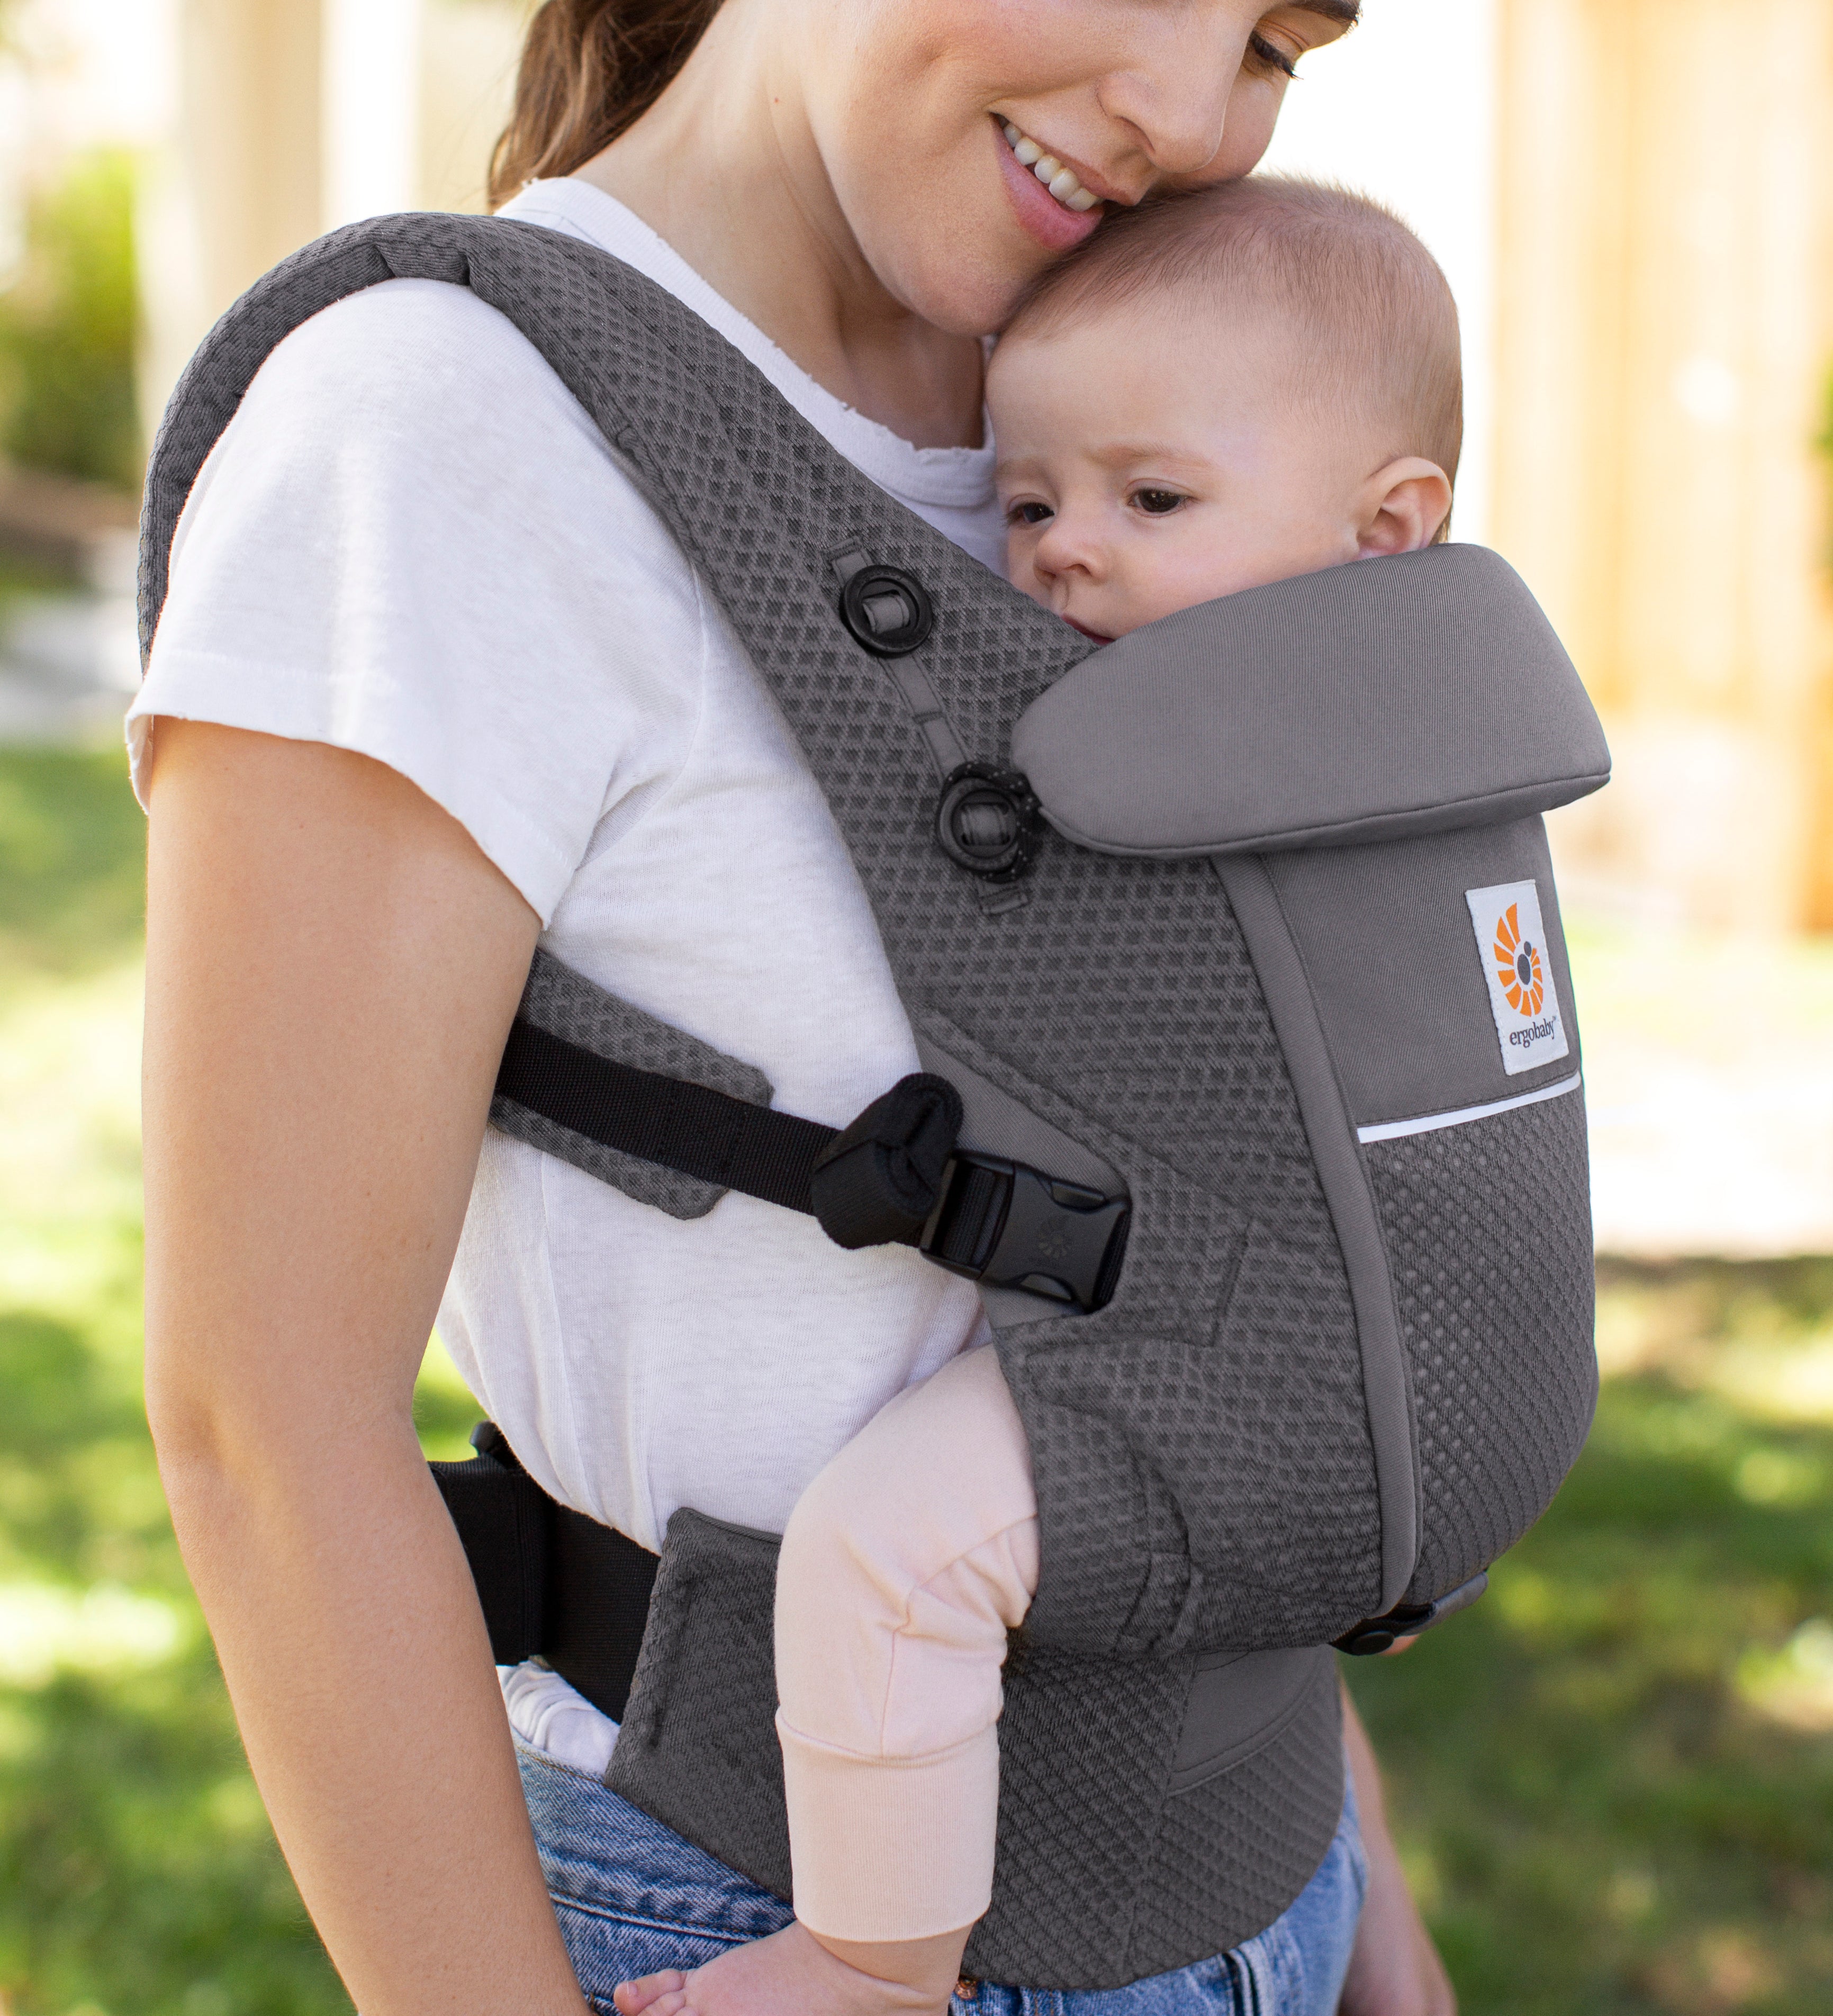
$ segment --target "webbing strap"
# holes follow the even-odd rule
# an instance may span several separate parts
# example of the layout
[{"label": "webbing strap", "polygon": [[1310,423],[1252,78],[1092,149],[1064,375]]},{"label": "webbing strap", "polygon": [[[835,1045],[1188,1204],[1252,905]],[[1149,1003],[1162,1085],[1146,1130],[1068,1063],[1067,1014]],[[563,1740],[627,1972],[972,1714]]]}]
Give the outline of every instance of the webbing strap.
[{"label": "webbing strap", "polygon": [[518,1017],[512,1025],[496,1082],[496,1094],[601,1146],[778,1205],[812,1215],[812,1182],[816,1161],[841,1131],[748,1102],[692,1082],[638,1068],[589,1051]]},{"label": "webbing strap", "polygon": [[1125,1252],[1130,1201],[958,1143],[963,1102],[947,1081],[919,1072],[904,1078],[842,1130],[763,1107],[691,1082],[635,1067],[581,1047],[520,1017],[513,1023],[496,1082],[496,1096],[603,1147],[816,1217],[834,1244],[849,1251],[876,1244],[909,1244],[953,1273],[1093,1312],[1111,1298]]}]

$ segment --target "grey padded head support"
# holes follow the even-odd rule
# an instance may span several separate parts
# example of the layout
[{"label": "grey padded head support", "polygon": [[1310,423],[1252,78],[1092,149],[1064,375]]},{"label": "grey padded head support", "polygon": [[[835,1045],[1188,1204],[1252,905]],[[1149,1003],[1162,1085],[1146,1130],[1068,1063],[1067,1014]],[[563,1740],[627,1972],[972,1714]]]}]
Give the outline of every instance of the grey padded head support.
[{"label": "grey padded head support", "polygon": [[1107,853],[1174,856],[1389,840],[1515,819],[1569,802],[1607,782],[1611,759],[1599,722],[1569,659],[1533,597],[1504,560],[1480,546],[1449,545],[1338,567],[1245,592],[1165,617],[1086,658],[1032,704],[1015,727],[1012,751],[1054,826],[1068,838]]}]

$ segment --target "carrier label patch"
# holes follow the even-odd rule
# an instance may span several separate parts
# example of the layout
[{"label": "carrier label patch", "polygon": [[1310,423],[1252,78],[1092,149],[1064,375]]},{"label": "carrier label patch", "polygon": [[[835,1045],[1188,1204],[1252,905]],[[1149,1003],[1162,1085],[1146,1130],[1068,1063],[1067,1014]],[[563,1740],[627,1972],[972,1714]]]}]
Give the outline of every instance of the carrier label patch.
[{"label": "carrier label patch", "polygon": [[1485,977],[1505,1071],[1512,1076],[1567,1057],[1569,1046],[1546,943],[1536,884],[1532,880],[1466,891],[1466,898]]}]

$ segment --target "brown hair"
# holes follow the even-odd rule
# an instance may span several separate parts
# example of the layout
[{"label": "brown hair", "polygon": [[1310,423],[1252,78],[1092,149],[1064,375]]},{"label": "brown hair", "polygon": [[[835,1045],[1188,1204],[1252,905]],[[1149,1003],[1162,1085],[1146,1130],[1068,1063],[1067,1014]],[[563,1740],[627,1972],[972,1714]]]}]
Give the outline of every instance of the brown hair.
[{"label": "brown hair", "polygon": [[511,117],[492,151],[487,193],[492,210],[507,201],[531,178],[571,175],[649,110],[679,71],[718,11],[722,0],[544,0],[531,21],[520,57]]},{"label": "brown hair", "polygon": [[1424,455],[1454,479],[1463,443],[1463,397],[1459,319],[1449,286],[1431,252],[1399,218],[1374,200],[1341,187],[1288,177],[1254,176],[1115,211],[1086,243],[1039,279],[1014,317],[1012,330],[1029,336],[1153,297],[1198,295],[1222,308],[1270,305],[1291,324],[1294,362],[1320,399],[1359,412],[1388,434],[1388,454]]}]

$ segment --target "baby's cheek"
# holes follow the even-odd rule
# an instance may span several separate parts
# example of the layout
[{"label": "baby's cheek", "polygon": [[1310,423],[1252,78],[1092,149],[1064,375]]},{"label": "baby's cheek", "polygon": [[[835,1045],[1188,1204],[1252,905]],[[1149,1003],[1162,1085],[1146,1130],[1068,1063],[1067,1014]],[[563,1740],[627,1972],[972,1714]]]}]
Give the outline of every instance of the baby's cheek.
[{"label": "baby's cheek", "polygon": [[1016,528],[1008,535],[1007,549],[1007,576],[1011,585],[1035,601],[1049,607],[1049,592],[1039,580],[1034,562],[1037,542],[1035,535]]}]

